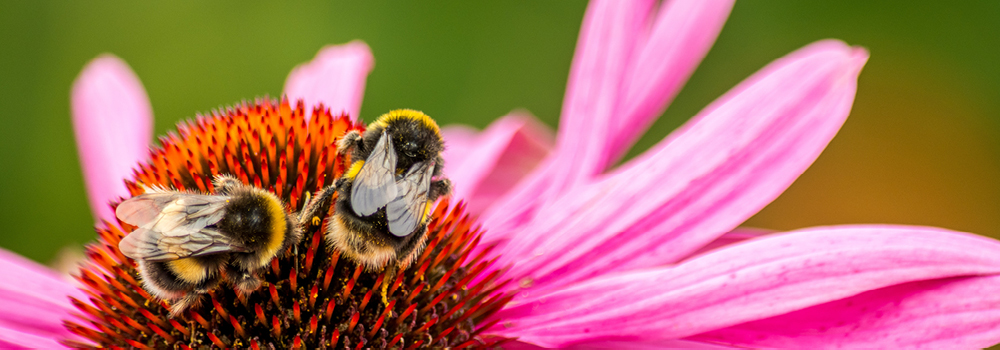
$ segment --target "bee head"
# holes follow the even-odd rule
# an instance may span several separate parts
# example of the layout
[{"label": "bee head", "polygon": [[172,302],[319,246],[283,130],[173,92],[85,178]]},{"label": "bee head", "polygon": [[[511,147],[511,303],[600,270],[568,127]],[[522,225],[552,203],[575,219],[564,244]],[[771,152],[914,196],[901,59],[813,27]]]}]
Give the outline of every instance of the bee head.
[{"label": "bee head", "polygon": [[[408,158],[408,163],[414,163],[435,159],[443,150],[443,142],[437,123],[421,112],[413,110],[394,110],[378,118],[368,129],[373,130],[381,129],[392,135],[393,147],[399,156]],[[376,140],[373,134],[372,140]]]}]

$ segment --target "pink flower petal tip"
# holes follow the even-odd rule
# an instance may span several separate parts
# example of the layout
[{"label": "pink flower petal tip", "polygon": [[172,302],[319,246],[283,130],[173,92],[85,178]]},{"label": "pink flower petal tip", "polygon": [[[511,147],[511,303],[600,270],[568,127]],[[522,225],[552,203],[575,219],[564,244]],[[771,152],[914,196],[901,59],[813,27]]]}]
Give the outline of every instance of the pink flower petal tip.
[{"label": "pink flower petal tip", "polygon": [[368,74],[374,66],[374,60],[370,48],[362,41],[353,41],[348,44],[328,46],[320,50],[312,61],[300,65],[293,69],[287,79],[283,92],[293,101],[300,99],[304,101],[305,107],[309,110],[320,104],[335,114],[344,113],[357,120],[365,87],[366,79]]},{"label": "pink flower petal tip", "polygon": [[73,84],[71,99],[73,125],[90,204],[96,220],[114,220],[114,215],[108,203],[128,193],[122,180],[131,173],[133,166],[147,158],[149,142],[152,136],[152,110],[146,93],[140,81],[125,62],[114,56],[105,54],[89,62]]}]

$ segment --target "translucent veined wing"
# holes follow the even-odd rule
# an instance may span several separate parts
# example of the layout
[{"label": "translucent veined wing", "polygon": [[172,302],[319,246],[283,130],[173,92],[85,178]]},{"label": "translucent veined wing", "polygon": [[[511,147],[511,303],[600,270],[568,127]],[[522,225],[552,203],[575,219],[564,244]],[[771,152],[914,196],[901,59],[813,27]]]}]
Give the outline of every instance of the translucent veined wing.
[{"label": "translucent veined wing", "polygon": [[123,254],[133,259],[148,261],[169,261],[189,257],[231,252],[245,252],[245,248],[235,245],[224,235],[213,229],[205,228],[194,233],[186,235],[172,235],[168,233],[153,231],[142,228],[138,228],[129,234],[119,243],[119,247]]},{"label": "translucent veined wing", "polygon": [[173,231],[177,229],[188,230],[192,228],[198,229],[215,223],[222,219],[224,213],[223,209],[229,196],[207,195],[152,189],[151,191],[124,201],[116,208],[116,216],[123,221],[132,225],[157,231]]},{"label": "translucent veined wing", "polygon": [[351,206],[356,214],[362,216],[368,216],[373,214],[380,208],[384,206],[397,196],[397,188],[394,180],[397,158],[388,132],[384,132],[371,153],[354,179],[351,192]]},{"label": "translucent veined wing", "polygon": [[399,189],[399,195],[386,206],[387,219],[390,233],[396,236],[403,237],[409,235],[423,222],[426,211],[428,194],[434,167],[434,161],[415,163],[404,177],[395,184]]},{"label": "translucent veined wing", "polygon": [[148,261],[165,261],[188,257],[234,251],[246,251],[243,247],[236,245],[226,236],[214,229],[206,227],[220,221],[225,213],[224,209],[228,197],[165,191],[158,191],[144,194],[122,202],[116,210],[116,214],[122,221],[139,227],[120,241],[119,247],[123,254],[133,259],[140,259]]}]

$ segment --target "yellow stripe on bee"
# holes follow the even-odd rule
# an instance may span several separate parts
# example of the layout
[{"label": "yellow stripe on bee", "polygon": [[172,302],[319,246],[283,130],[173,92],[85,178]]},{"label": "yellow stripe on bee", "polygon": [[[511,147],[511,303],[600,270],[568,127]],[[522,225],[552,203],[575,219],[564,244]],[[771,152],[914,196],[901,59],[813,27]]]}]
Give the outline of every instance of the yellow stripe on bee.
[{"label": "yellow stripe on bee", "polygon": [[178,278],[189,283],[196,284],[205,280],[208,276],[209,271],[205,267],[203,264],[199,264],[194,258],[184,258],[176,260],[168,261],[167,264],[170,269]]},{"label": "yellow stripe on bee", "polygon": [[365,162],[365,161],[361,160],[360,161],[354,162],[348,170],[344,175],[345,177],[349,179],[353,179],[357,176]]},{"label": "yellow stripe on bee", "polygon": [[427,201],[423,215],[421,219],[421,223],[425,223],[432,209],[433,203],[433,201]]},{"label": "yellow stripe on bee", "polygon": [[377,127],[385,128],[390,123],[396,120],[405,118],[414,119],[420,122],[425,126],[431,129],[440,136],[440,131],[439,127],[435,121],[425,114],[419,111],[408,109],[401,109],[397,110],[394,110],[382,115],[369,125],[367,129],[373,129]]},{"label": "yellow stripe on bee", "polygon": [[261,266],[265,265],[276,255],[283,244],[285,238],[287,227],[286,213],[284,208],[280,201],[272,193],[261,191],[269,199],[265,201],[268,212],[271,218],[271,231],[272,235],[265,247],[267,254],[261,255]]}]

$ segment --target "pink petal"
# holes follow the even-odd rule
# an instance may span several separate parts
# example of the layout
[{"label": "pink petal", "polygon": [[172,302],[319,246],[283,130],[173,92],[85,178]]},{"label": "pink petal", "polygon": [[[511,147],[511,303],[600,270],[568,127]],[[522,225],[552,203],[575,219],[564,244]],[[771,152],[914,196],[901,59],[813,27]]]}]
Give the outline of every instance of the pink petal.
[{"label": "pink petal", "polygon": [[529,115],[512,114],[497,120],[473,140],[468,139],[468,129],[457,129],[453,126],[443,129],[446,145],[446,149],[443,155],[446,161],[445,172],[454,184],[454,198],[463,199],[469,204],[468,211],[476,215],[481,213],[500,196],[509,190],[526,175],[532,171],[551,150],[553,143],[552,131]]},{"label": "pink petal", "polygon": [[571,70],[560,120],[558,143],[559,167],[554,167],[553,180],[546,191],[550,193],[557,193],[604,170],[597,165],[604,159],[606,136],[611,126],[611,119],[621,98],[622,86],[630,63],[648,28],[654,1],[629,1],[599,0],[590,2],[584,19]]},{"label": "pink petal", "polygon": [[[686,257],[678,260],[680,261],[687,260],[724,247],[734,244],[761,237],[775,233],[775,231],[763,229],[743,227],[739,227],[731,231],[720,236]],[[670,263],[668,262],[660,262],[659,264],[653,263],[640,263],[637,265],[646,266],[656,266],[660,264]]]},{"label": "pink petal", "polygon": [[604,163],[600,165],[602,169],[617,161],[664,110],[694,71],[712,46],[723,26],[733,6],[734,0],[677,0],[666,2],[657,15],[650,37],[638,52],[631,65],[621,103],[612,123],[614,130],[606,135],[610,138],[604,151],[606,156]]},{"label": "pink petal", "polygon": [[561,116],[556,153],[531,176],[526,179],[492,211],[484,215],[483,223],[492,229],[485,236],[488,241],[491,235],[505,232],[523,222],[523,218],[530,215],[535,203],[571,187],[579,181],[589,179],[600,170],[596,166],[604,161],[606,134],[611,127],[610,120],[618,104],[627,67],[638,45],[648,28],[654,1],[648,0],[627,1],[596,0],[590,2],[584,18],[571,70]]},{"label": "pink petal", "polygon": [[342,112],[353,118],[358,118],[367,76],[373,67],[374,60],[369,48],[363,41],[353,41],[347,44],[323,47],[313,60],[295,67],[288,76],[283,92],[293,101],[300,99],[304,101],[307,111],[321,103],[335,115]]},{"label": "pink petal", "polygon": [[67,348],[54,339],[44,336],[40,336],[28,333],[25,333],[14,330],[0,329],[0,349],[56,349]]},{"label": "pink petal", "polygon": [[[674,249],[672,241],[649,241],[645,251],[628,261],[628,266],[651,267],[660,266],[676,262],[690,259],[721,248],[748,240],[761,237],[767,234],[774,233],[774,231],[748,228],[738,228],[720,236],[689,255],[680,259],[676,259],[672,253]],[[624,270],[624,267],[614,269],[617,270]]]},{"label": "pink petal", "polygon": [[517,336],[523,341],[545,346],[557,346],[587,340],[651,340],[680,338],[779,315],[901,283],[940,278],[1000,273],[1000,242],[979,236],[934,228],[890,226],[857,226],[808,229],[745,242],[712,252],[670,268],[660,268],[599,278],[549,293],[531,294],[497,314],[503,326],[493,329],[498,335]]},{"label": "pink petal", "polygon": [[622,154],[662,111],[683,85],[712,45],[732,7],[732,0],[679,0],[666,3],[656,16],[649,39],[645,38],[646,25],[651,9],[645,2],[591,2],[582,29],[562,115],[558,153],[509,195],[500,200],[496,210],[484,216],[484,223],[492,230],[484,237],[488,240],[498,240],[530,218],[537,202],[564,191],[602,171]]},{"label": "pink petal", "polygon": [[955,278],[913,282],[872,291],[782,315],[717,330],[692,337],[697,340],[728,343],[743,347],[766,348],[921,348],[934,349],[957,348],[985,348],[1000,342],[1000,282],[1000,276]]},{"label": "pink petal", "polygon": [[[564,347],[570,349],[732,349],[732,347],[690,340],[672,339],[666,340],[644,341],[604,341],[600,340],[577,343]],[[506,350],[526,350],[545,349],[545,348],[532,344],[519,341],[515,341],[502,344],[502,348]]]},{"label": "pink petal", "polygon": [[571,349],[627,349],[636,350],[669,349],[733,349],[734,347],[719,345],[703,342],[689,340],[673,339],[668,340],[646,341],[595,341],[578,343],[565,347]]},{"label": "pink petal", "polygon": [[[838,41],[823,41],[803,48],[773,63],[728,93],[687,124],[649,151],[625,165],[616,173],[584,186],[550,202],[538,210],[535,220],[524,226],[503,249],[500,264],[512,264],[511,278],[530,277],[535,288],[552,287],[609,272],[645,267],[646,261],[669,262],[683,258],[740,224],[781,194],[816,158],[835,134],[849,113],[856,89],[857,76],[867,57],[863,50],[851,48]],[[669,250],[649,251],[648,246],[669,247]]]},{"label": "pink petal", "polygon": [[471,126],[453,124],[442,127],[441,132],[442,136],[445,141],[445,148],[442,154],[446,165],[444,170],[449,171],[453,168],[459,166],[465,162],[468,156],[472,154],[472,149],[480,136],[480,132]]},{"label": "pink petal", "polygon": [[0,249],[0,347],[14,346],[36,348],[46,348],[58,345],[57,340],[75,337],[61,323],[70,318],[70,311],[75,309],[69,300],[70,296],[86,301],[85,295],[70,283],[45,267],[5,250]]},{"label": "pink petal", "polygon": [[129,194],[122,180],[130,175],[134,165],[147,159],[149,142],[152,135],[152,112],[149,100],[140,81],[124,61],[111,55],[103,55],[88,63],[74,83],[71,95],[73,124],[91,208],[96,220],[115,220],[115,216],[108,203]]}]

